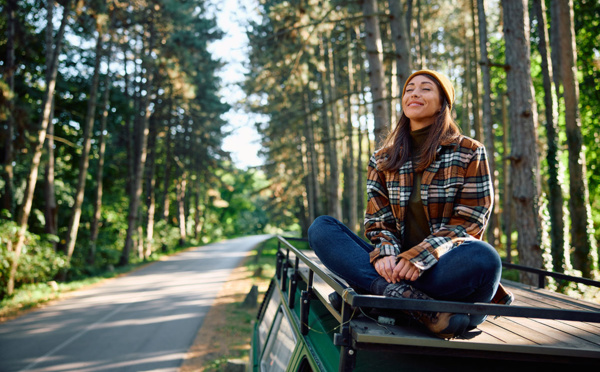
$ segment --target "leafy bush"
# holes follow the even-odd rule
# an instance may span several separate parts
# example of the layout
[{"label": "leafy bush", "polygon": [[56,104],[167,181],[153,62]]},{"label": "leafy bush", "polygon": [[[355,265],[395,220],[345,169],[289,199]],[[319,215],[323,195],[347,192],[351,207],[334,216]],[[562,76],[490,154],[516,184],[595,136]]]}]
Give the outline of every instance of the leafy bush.
[{"label": "leafy bush", "polygon": [[[62,269],[68,267],[64,254],[55,252],[52,247],[52,242],[57,241],[57,237],[53,235],[36,235],[27,231],[25,239],[25,244],[20,255],[17,270],[15,277],[15,289],[26,283],[39,283],[49,281]],[[15,258],[15,253],[12,248],[14,245],[14,238],[17,232],[17,226],[15,222],[3,220],[0,226],[0,298],[5,297],[12,263]]]}]

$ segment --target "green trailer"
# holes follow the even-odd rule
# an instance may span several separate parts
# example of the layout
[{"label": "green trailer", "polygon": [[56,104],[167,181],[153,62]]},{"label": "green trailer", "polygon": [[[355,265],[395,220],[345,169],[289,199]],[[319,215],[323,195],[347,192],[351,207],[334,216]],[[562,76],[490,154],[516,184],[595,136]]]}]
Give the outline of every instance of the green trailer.
[{"label": "green trailer", "polygon": [[[250,366],[252,371],[494,371],[561,371],[572,366],[598,366],[600,362],[600,305],[575,299],[539,288],[503,281],[504,285],[515,294],[516,299],[512,306],[485,304],[468,304],[453,302],[387,298],[380,296],[359,294],[323,266],[311,250],[298,250],[293,244],[296,239],[279,237],[276,273],[260,307],[252,339]],[[440,311],[479,314],[489,314],[488,319],[476,329],[454,339],[446,340],[435,337],[414,321],[403,315],[405,310]],[[507,264],[511,267],[532,272],[540,277],[541,286],[549,276],[600,287],[600,282]]]}]

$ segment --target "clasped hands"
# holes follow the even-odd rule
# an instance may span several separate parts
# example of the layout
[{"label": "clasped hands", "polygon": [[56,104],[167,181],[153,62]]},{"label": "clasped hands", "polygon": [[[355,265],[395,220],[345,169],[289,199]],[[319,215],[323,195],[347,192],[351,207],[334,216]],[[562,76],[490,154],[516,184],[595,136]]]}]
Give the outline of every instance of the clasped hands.
[{"label": "clasped hands", "polygon": [[395,283],[402,280],[413,281],[419,277],[420,271],[413,263],[402,257],[396,264],[397,256],[385,256],[375,261],[374,266],[375,270],[389,283]]}]

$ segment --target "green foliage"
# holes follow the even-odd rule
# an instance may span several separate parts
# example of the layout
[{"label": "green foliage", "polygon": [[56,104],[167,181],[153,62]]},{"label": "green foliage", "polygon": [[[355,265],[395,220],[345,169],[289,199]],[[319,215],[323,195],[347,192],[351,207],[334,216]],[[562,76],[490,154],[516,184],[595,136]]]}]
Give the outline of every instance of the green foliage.
[{"label": "green foliage", "polygon": [[[48,235],[42,236],[31,233],[27,233],[25,237],[25,245],[19,257],[17,271],[15,277],[15,289],[25,284],[46,282],[52,279],[60,270],[69,267],[62,253],[57,253],[53,249],[50,243],[57,240],[56,236]],[[12,249],[17,229],[16,225],[13,221],[0,220],[0,300],[6,296],[6,290],[12,263],[15,258],[15,253]]]},{"label": "green foliage", "polygon": [[[600,5],[598,1],[581,0],[574,2],[574,18],[575,22],[578,68],[580,73],[579,90],[581,125],[584,143],[589,184],[592,217],[595,227],[600,226],[600,155],[598,151],[598,143],[600,143],[600,94],[600,53],[598,47],[600,43]],[[600,229],[596,227],[595,232],[596,241],[600,241]]]},{"label": "green foliage", "polygon": [[[150,192],[156,197],[154,234],[145,257],[139,257],[137,250],[131,253],[131,263],[144,262],[193,242],[207,242],[248,232],[261,232],[266,219],[252,204],[252,176],[241,174],[245,181],[238,186],[238,179],[227,179],[224,164],[230,159],[221,149],[224,119],[220,116],[230,108],[220,97],[220,82],[216,72],[223,65],[208,53],[208,44],[223,36],[211,14],[207,11],[208,1],[161,0],[131,4],[96,1],[83,1],[84,11],[77,13],[57,2],[54,11],[53,34],[64,11],[71,15],[59,62],[54,101],[54,195],[57,205],[56,217],[58,238],[52,240],[46,236],[46,185],[43,181],[48,149],[44,153],[28,225],[27,246],[19,262],[18,284],[48,281],[62,268],[67,268],[60,253],[66,241],[78,177],[78,166],[82,152],[82,128],[88,104],[96,50],[96,21],[102,22],[113,41],[104,43],[106,55],[112,55],[110,63],[102,62],[98,108],[102,107],[101,100],[104,89],[109,89],[109,110],[106,133],[99,132],[100,114],[96,117],[85,195],[76,246],[68,268],[66,280],[74,280],[111,271],[119,264],[127,232],[134,171],[134,159],[139,147],[140,114],[143,97],[150,97],[149,159],[144,176],[145,187],[154,179],[155,189],[144,188],[139,213],[134,239],[148,247],[146,240]],[[45,4],[32,0],[18,2],[16,46],[15,96],[14,172],[14,204],[21,206],[40,118],[40,109],[45,88],[46,56],[45,29],[48,22]],[[103,172],[103,192],[98,238],[92,243],[90,232],[94,210],[100,134],[105,134],[106,151]],[[188,225],[187,242],[180,242],[176,186],[183,178],[189,183],[183,202]],[[235,187],[228,197],[231,206],[225,213],[223,208],[214,206],[206,193],[223,188]],[[10,256],[2,243],[0,290],[5,291]],[[223,227],[217,235],[207,228],[194,240],[196,220],[207,225]],[[149,91],[143,92],[143,82],[150,74],[154,77]],[[13,225],[12,216],[0,221],[3,231]],[[6,34],[6,17],[1,17],[0,32]],[[6,56],[6,41],[0,41],[0,53]],[[0,112],[6,112],[6,100],[0,100]],[[1,127],[0,142],[4,144],[6,131]],[[163,210],[165,198],[171,203],[168,212]],[[245,221],[235,225],[239,213]],[[152,59],[144,57],[151,46]],[[103,86],[107,72],[110,87]],[[197,211],[192,205],[192,200],[200,205]],[[2,178],[0,194],[5,190]]]}]

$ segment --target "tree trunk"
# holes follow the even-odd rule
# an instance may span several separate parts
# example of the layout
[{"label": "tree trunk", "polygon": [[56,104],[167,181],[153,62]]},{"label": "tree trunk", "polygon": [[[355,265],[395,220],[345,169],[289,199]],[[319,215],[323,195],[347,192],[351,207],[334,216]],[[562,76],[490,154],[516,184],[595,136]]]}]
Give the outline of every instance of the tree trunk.
[{"label": "tree trunk", "polygon": [[[326,213],[334,218],[341,219],[340,206],[338,194],[339,182],[339,174],[337,164],[337,154],[334,131],[335,125],[331,124],[333,119],[329,116],[328,103],[335,103],[331,96],[332,91],[328,85],[329,70],[327,44],[324,36],[321,40],[321,48],[322,57],[325,62],[324,67],[321,71],[320,83],[322,98],[321,114],[322,116],[322,124],[324,135],[323,143],[324,149],[325,161],[324,165],[329,169],[326,179]],[[335,117],[336,112],[334,111],[331,116]]]},{"label": "tree trunk", "polygon": [[[45,181],[44,186],[44,190],[45,208],[44,212],[45,220],[44,232],[47,234],[57,235],[58,231],[57,218],[58,210],[55,193],[55,168],[54,145],[54,126],[52,122],[50,122],[48,127],[47,136],[47,144],[48,156],[44,176]],[[56,244],[53,240],[51,243],[55,251],[56,248]]]},{"label": "tree trunk", "polygon": [[[163,183],[162,198],[163,205],[162,208],[162,220],[168,224],[170,204],[169,192],[171,181],[172,157],[172,139],[171,126],[167,124],[166,133],[166,141],[165,145],[166,149],[165,160],[165,170]],[[170,110],[168,115],[172,115],[172,110]],[[172,101],[172,97],[170,97],[171,103]],[[168,124],[171,121],[167,121]]]},{"label": "tree trunk", "polygon": [[6,59],[3,74],[11,94],[7,101],[7,105],[8,113],[6,123],[5,137],[2,170],[2,177],[5,183],[3,192],[0,196],[0,210],[6,210],[12,215],[14,211],[14,205],[13,191],[14,183],[13,156],[13,143],[15,119],[14,115],[15,87],[15,81],[14,77],[15,69],[15,46],[14,42],[15,38],[16,12],[18,4],[16,0],[6,0],[5,11],[7,17],[6,24]]},{"label": "tree trunk", "polygon": [[[195,235],[196,239],[200,239],[202,232],[205,218],[204,216],[200,217],[203,210],[206,210],[206,204],[208,203],[206,193],[203,196],[200,185],[197,185],[196,196],[196,216]],[[204,198],[200,197],[204,196]]]},{"label": "tree trunk", "polygon": [[180,236],[179,245],[182,246],[186,243],[186,234],[187,228],[186,224],[185,203],[184,204],[185,198],[187,181],[184,173],[181,178],[178,182],[177,187],[178,217]]},{"label": "tree trunk", "polygon": [[326,68],[326,77],[329,102],[331,106],[331,116],[329,121],[328,136],[327,140],[329,143],[329,157],[330,175],[328,185],[328,214],[333,217],[341,221],[342,215],[341,211],[340,190],[340,179],[339,162],[337,138],[337,123],[339,116],[337,106],[337,100],[334,62],[331,48],[326,38],[323,38],[324,54],[325,58],[324,60]]},{"label": "tree trunk", "polygon": [[[304,190],[302,193],[302,199],[301,203],[303,213],[300,219],[307,222],[309,224],[315,219],[314,210],[314,191],[312,190],[311,179],[310,164],[309,160],[310,154],[309,156],[310,151],[307,144],[306,127],[306,123],[304,123],[302,132],[303,134],[300,139],[301,162],[302,172],[299,176],[302,180],[304,186]],[[303,238],[307,236],[307,230],[302,229],[301,233]],[[304,122],[306,122],[306,118],[304,118]]]},{"label": "tree trunk", "polygon": [[[560,53],[561,45],[560,14],[560,2],[566,0],[551,0],[550,5],[550,13],[551,17],[549,38],[551,46],[551,53],[552,67],[554,86],[556,93],[557,100],[559,101],[562,96],[560,89],[562,82],[561,51]],[[560,104],[558,109],[560,110]]]},{"label": "tree trunk", "polygon": [[471,90],[472,93],[471,97],[473,112],[473,128],[475,132],[474,138],[478,141],[484,143],[483,129],[481,123],[479,83],[479,70],[477,67],[478,56],[477,39],[478,34],[477,29],[475,0],[471,0],[471,22],[473,35],[472,42],[472,53],[473,57],[471,60],[473,67],[472,73]]},{"label": "tree trunk", "polygon": [[58,68],[58,57],[61,51],[62,43],[66,26],[70,13],[70,0],[66,0],[64,8],[63,17],[61,21],[60,27],[55,39],[54,53],[52,59],[50,79],[47,83],[43,103],[42,116],[40,124],[36,143],[31,161],[31,166],[29,174],[27,178],[27,184],[24,194],[24,199],[17,218],[17,226],[16,243],[14,247],[14,254],[7,285],[7,293],[10,297],[14,290],[14,282],[20,256],[25,240],[25,236],[27,228],[27,224],[32,205],[39,167],[47,131],[55,88]]},{"label": "tree trunk", "polygon": [[421,6],[421,0],[417,0],[416,5],[417,10],[416,25],[416,34],[417,42],[416,44],[418,65],[419,69],[424,69],[425,63],[425,54],[423,50],[423,37],[421,24],[422,20],[421,11],[422,7]]},{"label": "tree trunk", "polygon": [[95,117],[100,70],[100,62],[102,58],[103,42],[105,25],[97,24],[97,40],[94,73],[92,79],[88,100],[86,117],[83,126],[83,147],[79,167],[78,181],[73,209],[73,214],[70,220],[65,249],[67,263],[71,259],[76,243],[83,202],[85,193],[85,187],[89,163],[89,155],[91,147],[91,139]]},{"label": "tree trunk", "polygon": [[331,188],[329,186],[331,177],[329,172],[331,152],[330,148],[331,144],[331,137],[329,120],[329,115],[326,104],[328,101],[325,84],[325,73],[322,72],[319,79],[322,103],[321,108],[321,127],[322,131],[321,140],[323,147],[323,156],[324,160],[322,163],[323,171],[318,172],[323,175],[322,182],[324,186],[325,204],[324,202],[325,214],[332,214],[331,208],[330,195]]},{"label": "tree trunk", "polygon": [[582,142],[581,123],[579,109],[579,88],[576,73],[577,66],[573,14],[573,5],[572,0],[561,0],[559,5],[560,13],[560,44],[563,90],[565,106],[565,116],[568,153],[570,192],[569,206],[571,217],[571,244],[574,250],[573,255],[573,265],[575,269],[581,270],[584,277],[591,277],[593,270],[597,269],[597,259],[596,242],[589,232],[593,230],[593,224],[591,220],[591,211],[589,205],[589,192],[587,184],[586,165],[585,153],[582,149]]},{"label": "tree trunk", "polygon": [[[106,149],[106,141],[107,121],[110,108],[109,102],[110,92],[110,73],[108,70],[104,82],[104,90],[102,102],[102,111],[100,132],[98,140],[98,144],[99,148],[98,153],[98,167],[96,175],[96,183],[94,203],[94,210],[90,230],[90,251],[88,257],[88,264],[93,265],[95,261],[96,245],[99,229],[102,207],[103,185],[103,173]],[[111,44],[109,44],[107,60],[110,65],[111,56]]]},{"label": "tree trunk", "polygon": [[547,45],[548,35],[546,24],[545,3],[541,0],[533,0],[532,7],[533,12],[537,21],[537,28],[539,39],[539,50],[541,57],[541,63],[543,79],[545,114],[546,123],[545,123],[547,143],[548,148],[546,157],[548,165],[549,206],[550,222],[551,250],[553,267],[553,271],[560,272],[564,272],[565,266],[565,254],[568,248],[565,245],[565,228],[563,210],[564,203],[562,186],[559,179],[559,160],[560,156],[558,144],[558,139],[557,112],[554,105],[553,73]]},{"label": "tree trunk", "polygon": [[390,15],[390,26],[395,48],[396,72],[396,76],[399,93],[400,98],[401,98],[403,86],[411,72],[410,55],[409,41],[410,35],[408,34],[405,22],[405,15],[403,14],[402,5],[400,0],[388,0]]},{"label": "tree trunk", "polygon": [[[358,136],[358,145],[357,174],[357,188],[358,192],[357,199],[357,214],[364,218],[365,211],[366,189],[366,177],[364,173],[367,168],[367,162],[371,155],[370,146],[370,142],[366,122],[363,130],[362,124],[359,121]],[[359,95],[358,117],[366,117],[366,102],[364,97],[364,89],[366,85],[366,78],[363,66],[363,60],[360,53],[357,53],[358,65],[361,66],[359,73],[359,79],[357,79],[357,87],[356,91],[363,93]],[[360,236],[364,236],[365,230],[364,223],[360,223],[359,230]],[[363,154],[366,150],[367,156],[365,161],[363,161]],[[362,146],[367,143],[366,149]]]},{"label": "tree trunk", "polygon": [[306,100],[305,107],[306,127],[307,139],[309,150],[309,159],[312,187],[314,195],[312,199],[314,200],[314,213],[315,217],[321,215],[323,210],[321,206],[321,195],[319,183],[319,178],[318,151],[316,145],[313,118],[311,112],[311,102],[312,102],[310,89],[305,89],[305,94]]},{"label": "tree trunk", "polygon": [[379,147],[387,134],[390,124],[390,117],[387,108],[387,95],[385,83],[384,72],[381,35],[377,13],[377,4],[376,0],[363,0],[363,9],[365,29],[365,45],[369,64],[370,76],[370,83],[372,99],[372,108],[374,119],[374,131],[376,146]]},{"label": "tree trunk", "polygon": [[[401,102],[397,78],[397,65],[394,60],[383,58],[384,66],[386,70],[385,74],[386,80],[387,92],[389,92],[389,98],[387,102],[387,110],[390,116],[390,126],[398,122],[401,113],[399,109],[401,106]],[[393,38],[391,34],[391,27],[385,27],[388,26],[384,23],[382,27],[383,50],[392,50],[396,47],[393,46]]]},{"label": "tree trunk", "polygon": [[507,108],[507,95],[502,93],[501,102],[502,121],[503,133],[503,172],[504,176],[503,199],[503,210],[504,230],[506,238],[506,243],[505,247],[506,253],[506,258],[507,262],[512,263],[512,240],[513,212],[512,189],[510,179],[510,171],[511,171],[509,155],[510,151],[509,144],[509,130],[510,132]]},{"label": "tree trunk", "polygon": [[[198,240],[200,238],[201,228],[201,215],[202,211],[201,204],[202,206],[201,199],[201,188],[199,183],[197,180],[195,189],[194,208],[194,239]],[[199,181],[201,175],[197,174],[198,179]]]},{"label": "tree trunk", "polygon": [[305,158],[304,162],[306,171],[306,184],[308,219],[312,222],[317,217],[316,210],[317,203],[316,194],[316,173],[313,162],[315,147],[314,146],[314,140],[311,127],[312,125],[310,118],[310,102],[307,97],[307,89],[305,88],[302,96],[303,100],[304,116],[303,120],[304,124],[303,132],[305,140],[303,142],[303,147],[305,154]]},{"label": "tree trunk", "polygon": [[[491,177],[495,190],[498,190],[495,156],[495,146],[494,142],[495,136],[492,115],[492,107],[490,67],[488,56],[487,47],[488,42],[487,37],[487,24],[484,4],[484,0],[478,0],[479,37],[481,57],[481,61],[480,65],[482,73],[482,79],[484,90],[482,105],[482,120],[485,137],[485,146],[487,151]],[[496,247],[499,245],[499,224],[497,211],[499,202],[498,192],[493,193],[495,197],[494,204],[496,207],[493,211],[488,226],[487,237],[488,243]]]},{"label": "tree trunk", "polygon": [[[132,124],[135,120],[133,115],[127,114],[124,123],[124,129],[126,141],[127,166],[128,168],[127,176],[126,193],[131,196],[132,190],[134,169],[133,164],[135,156],[133,142],[133,135]],[[128,73],[128,69],[124,69],[123,73],[124,89],[124,94],[128,99],[127,105],[131,110],[131,112],[140,112],[135,109],[134,99],[135,101],[135,83],[133,89],[131,86],[131,81],[135,81],[136,77],[135,73],[138,67],[134,67],[133,78],[130,78],[130,74]],[[128,51],[129,36],[125,36],[125,40],[122,44],[123,64],[127,65],[129,60]],[[133,56],[132,60],[135,61],[137,57]]]},{"label": "tree trunk", "polygon": [[[345,159],[347,163],[346,171],[344,173],[344,188],[346,204],[347,204],[348,214],[347,218],[349,227],[352,231],[356,231],[357,225],[357,217],[355,173],[354,149],[353,140],[354,136],[352,101],[352,96],[351,92],[354,84],[354,68],[352,51],[356,49],[348,47],[348,61],[347,65],[348,69],[348,92],[346,100],[346,123],[347,127],[346,134],[346,155]],[[350,36],[350,31],[346,34]]]},{"label": "tree trunk", "polygon": [[[512,193],[516,214],[516,226],[518,234],[517,246],[520,264],[536,268],[542,268],[541,239],[541,224],[538,205],[538,186],[539,167],[537,155],[537,135],[536,131],[537,113],[530,69],[530,57],[528,13],[527,0],[501,0],[504,12],[504,34],[506,45],[506,63],[510,68],[507,73],[507,86],[510,103],[509,111],[511,127],[511,175]],[[521,279],[525,284],[535,284],[536,278],[530,274],[522,274]]]},{"label": "tree trunk", "polygon": [[152,247],[154,242],[153,236],[154,234],[155,212],[156,207],[155,196],[155,188],[156,182],[155,177],[156,161],[156,147],[157,125],[156,121],[151,117],[148,144],[148,165],[146,168],[146,194],[145,192],[146,200],[147,215],[146,222],[146,246],[143,253],[143,258],[148,259],[153,251]]},{"label": "tree trunk", "polygon": [[129,264],[129,258],[133,245],[133,237],[137,229],[137,222],[142,189],[143,172],[146,161],[149,119],[152,112],[152,105],[150,105],[150,99],[153,79],[152,62],[152,55],[154,34],[151,23],[150,26],[147,54],[144,62],[146,63],[145,69],[146,73],[145,88],[146,93],[141,102],[144,114],[141,123],[140,129],[136,138],[136,142],[139,146],[140,151],[137,154],[135,161],[135,173],[133,179],[130,197],[128,220],[128,226],[124,248],[119,262],[120,266]]},{"label": "tree trunk", "polygon": [[[364,151],[363,142],[366,140],[363,136],[363,130],[359,121],[359,127],[357,131],[357,139],[358,143],[356,167],[356,188],[357,192],[356,201],[356,205],[357,221],[364,216],[365,210],[364,200],[366,191],[365,189],[366,181],[364,174],[364,170],[366,167],[366,163],[363,159],[362,155]],[[364,223],[361,221],[358,225],[359,236],[364,235]],[[359,110],[360,112],[360,105]]]},{"label": "tree trunk", "polygon": [[139,221],[137,225],[137,248],[138,258],[141,260],[145,259],[144,258],[144,238],[143,234],[142,221]]},{"label": "tree trunk", "polygon": [[[44,212],[45,218],[45,233],[55,235],[58,233],[57,216],[58,211],[55,192],[55,166],[54,143],[54,125],[53,121],[54,109],[54,98],[53,100],[48,121],[47,138],[47,151],[48,155],[44,177],[45,181],[44,186],[45,208]],[[46,28],[46,45],[49,46],[46,50],[46,80],[50,80],[52,57],[53,51],[51,47],[53,43],[53,27],[54,1],[48,0],[46,7],[48,22]],[[54,250],[56,249],[56,244],[53,239],[51,243]]]},{"label": "tree trunk", "polygon": [[467,39],[467,27],[465,21],[464,34],[464,40],[465,40],[463,57],[464,63],[464,77],[462,87],[463,91],[462,104],[462,129],[464,133],[468,136],[473,136],[471,122],[469,113],[471,112],[472,96],[470,86],[471,88],[471,77],[472,71],[470,57],[469,47],[469,43]]},{"label": "tree trunk", "polygon": [[[413,0],[407,0],[406,5],[406,16],[405,14],[406,19],[405,23],[406,25],[408,38],[409,48],[409,52],[410,50],[410,43],[412,39],[412,23],[413,19],[412,15],[413,11]],[[411,60],[411,62],[411,67],[413,64]]]}]

